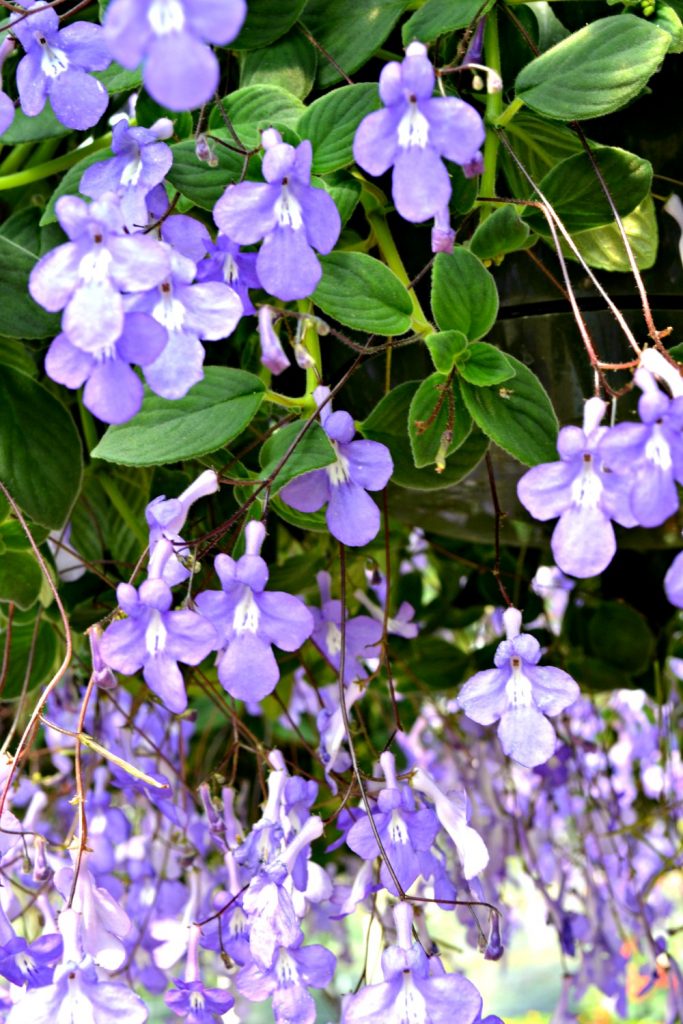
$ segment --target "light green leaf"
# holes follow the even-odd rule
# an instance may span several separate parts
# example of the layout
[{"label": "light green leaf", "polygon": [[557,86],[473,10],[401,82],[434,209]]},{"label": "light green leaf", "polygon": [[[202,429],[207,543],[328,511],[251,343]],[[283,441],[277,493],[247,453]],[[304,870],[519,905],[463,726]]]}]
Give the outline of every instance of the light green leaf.
[{"label": "light green leaf", "polygon": [[141,68],[130,70],[114,62],[106,70],[93,73],[93,77],[99,80],[104,86],[110,95],[114,95],[139,89],[142,83],[142,72]]},{"label": "light green leaf", "polygon": [[557,419],[547,394],[537,377],[520,361],[508,355],[507,359],[515,372],[514,376],[503,384],[490,387],[476,387],[461,380],[461,388],[464,401],[475,422],[489,438],[523,464],[531,466],[557,460],[556,441],[558,429]]},{"label": "light green leaf", "polygon": [[144,466],[164,464],[197,457],[218,449],[242,432],[256,413],[264,397],[264,385],[256,376],[237,369],[211,366],[205,369],[204,379],[194,386],[183,399],[171,401],[148,392],[145,396],[141,410],[132,420],[119,426],[110,427],[90,455],[119,465]]},{"label": "light green leaf", "polygon": [[[547,121],[532,112],[523,110],[518,113],[507,127],[506,131],[515,153],[534,181],[540,182],[549,170],[566,158],[584,150],[578,135],[565,126]],[[519,198],[529,198],[533,192],[531,187],[511,158],[505,147],[501,147],[502,165],[513,195]]]},{"label": "light green leaf", "polygon": [[342,168],[353,162],[352,146],[356,129],[365,116],[381,106],[377,85],[373,83],[361,83],[356,85],[339,87],[317,100],[308,108],[298,124],[297,130],[299,135],[310,140],[313,148],[313,173],[324,173]]},{"label": "light green leaf", "polygon": [[301,100],[305,99],[313,87],[318,63],[317,51],[297,26],[274,43],[261,49],[245,51],[240,58],[240,86],[245,87],[251,85],[273,85],[284,89]]},{"label": "light green leaf", "polygon": [[409,329],[412,304],[407,290],[392,271],[378,260],[363,253],[335,252],[321,258],[323,276],[313,296],[314,303],[325,313],[346,326],[370,333],[392,336],[404,333]]},{"label": "light green leaf", "polygon": [[496,259],[508,253],[524,248],[529,244],[530,229],[522,220],[518,211],[514,206],[508,205],[495,211],[482,223],[476,229],[469,243],[470,251],[482,260],[489,260]]},{"label": "light green leaf", "polygon": [[[356,0],[337,0],[333,5],[327,0],[308,0],[301,17],[301,22],[334,60],[347,74],[351,74],[360,68],[384,42],[401,14],[409,6],[410,0]],[[318,86],[325,87],[338,82],[342,77],[333,65],[323,58],[319,63]]]},{"label": "light green leaf", "polygon": [[670,34],[629,13],[595,20],[524,66],[515,83],[516,95],[535,111],[561,121],[582,120],[606,115],[625,106],[636,97],[659,67],[669,47]]},{"label": "light green leaf", "polygon": [[58,400],[45,388],[20,371],[8,366],[0,366],[0,478],[24,513],[40,524],[56,530],[62,527],[79,492],[82,478],[82,457],[80,440],[71,416]]},{"label": "light green leaf", "polygon": [[404,47],[414,40],[430,43],[442,35],[470,25],[476,17],[485,15],[493,5],[492,1],[484,4],[479,0],[427,0],[424,4],[414,13],[402,27],[402,38]]},{"label": "light green leaf", "polygon": [[[290,92],[275,85],[260,84],[247,86],[231,93],[221,100],[221,105],[242,143],[248,148],[260,145],[261,130],[275,123],[296,129],[298,123],[305,110],[304,103]],[[209,127],[213,134],[214,129],[224,130],[226,126],[218,108],[214,106],[209,119]]]},{"label": "light green leaf", "polygon": [[[313,470],[323,468],[335,461],[335,453],[324,430],[319,424],[314,422],[307,430],[275,478],[270,488],[270,494],[276,494],[289,482],[295,478]],[[260,462],[262,469],[262,479],[272,474],[285,454],[301,434],[305,422],[299,421],[284,426],[271,435],[263,446],[260,453]]]},{"label": "light green leaf", "polygon": [[462,379],[477,387],[489,386],[500,384],[516,375],[515,371],[507,357],[492,345],[482,342],[475,342],[468,346],[463,356],[457,363],[458,372]]},{"label": "light green leaf", "polygon": [[[613,224],[578,233],[572,237],[585,261],[593,268],[617,272],[628,272],[630,268],[622,238],[617,225]],[[653,266],[656,260],[658,247],[658,229],[654,203],[651,196],[647,196],[634,211],[621,220],[639,269],[646,270]],[[574,258],[572,253],[563,245],[564,253],[570,258]]]},{"label": "light green leaf", "polygon": [[467,347],[468,343],[466,336],[461,331],[445,331],[431,334],[424,339],[436,370],[443,374],[448,374]]},{"label": "light green leaf", "polygon": [[484,336],[491,328],[498,313],[498,295],[494,279],[476,256],[461,246],[456,246],[452,254],[439,253],[436,257],[432,277],[431,301],[433,314],[441,330],[459,330],[471,341]]},{"label": "light green leaf", "polygon": [[13,144],[36,141],[68,135],[71,130],[58,121],[53,112],[48,99],[41,113],[33,117],[27,117],[19,107],[15,112],[14,119],[8,128],[0,137],[0,144]]},{"label": "light green leaf", "polygon": [[[411,401],[408,420],[408,430],[414,463],[417,468],[440,463],[463,443],[472,429],[472,419],[463,404],[457,379],[448,380],[448,376],[442,373],[434,373],[421,383]],[[451,437],[448,438],[449,420]]]}]

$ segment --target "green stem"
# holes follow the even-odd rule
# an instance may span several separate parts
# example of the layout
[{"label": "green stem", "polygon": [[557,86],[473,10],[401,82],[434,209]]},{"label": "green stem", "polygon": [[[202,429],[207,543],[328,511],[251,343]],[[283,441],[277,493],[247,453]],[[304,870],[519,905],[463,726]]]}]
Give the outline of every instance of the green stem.
[{"label": "green stem", "polygon": [[27,168],[20,172],[0,175],[0,190],[7,190],[20,187],[46,178],[69,169],[85,157],[108,147],[111,142],[111,132],[96,140],[90,145],[81,149],[73,150],[61,156],[34,167]]},{"label": "green stem", "polygon": [[[313,365],[306,368],[306,396],[311,396],[323,379],[322,368],[322,358],[318,333],[314,321],[307,321],[302,340],[302,344],[313,361]],[[297,310],[302,314],[312,313],[312,303],[309,299],[297,302]]]},{"label": "green stem", "polygon": [[310,396],[291,397],[274,391],[268,388],[265,390],[265,400],[285,408],[300,411],[312,411],[315,406],[315,404]]},{"label": "green stem", "polygon": [[[503,99],[502,92],[487,93],[485,116],[487,131],[484,149],[484,169],[481,180],[480,193],[484,196],[490,197],[496,195],[497,161],[500,143],[494,127],[503,112]],[[484,51],[486,64],[500,75],[501,71],[501,55],[497,16],[495,7],[487,17],[484,35]],[[486,204],[481,211],[481,223],[491,214],[492,209]]]},{"label": "green stem", "polygon": [[524,101],[517,97],[513,100],[512,100],[499,116],[495,119],[495,126],[498,128],[505,128],[514,117],[524,106]]},{"label": "green stem", "polygon": [[130,531],[144,548],[148,546],[148,538],[147,533],[136,516],[132,514],[129,505],[121,493],[117,485],[107,470],[97,475],[98,482]]},{"label": "green stem", "polygon": [[0,175],[13,172],[18,168],[23,166],[35,147],[35,143],[31,142],[17,144],[0,164]]},{"label": "green stem", "polygon": [[434,329],[424,312],[414,290],[410,285],[410,280],[397,248],[385,216],[383,208],[379,203],[376,194],[378,190],[371,188],[366,189],[364,180],[361,195],[361,201],[368,221],[374,233],[381,254],[384,261],[409,291],[413,310],[411,321],[411,330],[423,336],[432,333]]},{"label": "green stem", "polygon": [[90,412],[85,407],[80,401],[79,404],[79,410],[82,428],[88,451],[92,452],[97,445],[99,441],[94,419]]}]

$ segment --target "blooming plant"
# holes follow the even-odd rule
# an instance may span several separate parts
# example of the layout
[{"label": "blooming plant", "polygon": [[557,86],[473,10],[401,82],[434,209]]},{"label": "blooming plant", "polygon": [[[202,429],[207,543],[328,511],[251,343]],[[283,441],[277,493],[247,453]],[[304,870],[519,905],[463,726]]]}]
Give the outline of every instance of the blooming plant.
[{"label": "blooming plant", "polygon": [[683,1022],[680,693],[683,579],[678,488],[683,484],[683,351],[675,339],[680,303],[663,301],[683,284],[677,227],[681,200],[665,193],[680,176],[683,129],[657,121],[669,100],[683,32],[678,6],[659,0],[580,12],[500,2],[470,9],[450,0],[366,4],[351,0],[0,0],[0,602],[0,1024],[143,1024],[147,1021],[385,1024],[500,1024],[507,1020]]}]

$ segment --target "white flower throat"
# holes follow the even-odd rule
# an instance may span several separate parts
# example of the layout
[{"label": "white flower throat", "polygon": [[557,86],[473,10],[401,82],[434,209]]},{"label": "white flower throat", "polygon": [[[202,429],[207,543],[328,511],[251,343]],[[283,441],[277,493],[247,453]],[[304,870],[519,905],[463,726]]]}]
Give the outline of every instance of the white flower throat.
[{"label": "white flower throat", "polygon": [[335,441],[331,441],[332,446],[335,451],[337,457],[335,462],[325,468],[331,484],[337,486],[348,482],[350,478],[348,460],[344,455],[340,453],[338,446]]},{"label": "white flower throat", "polygon": [[581,472],[574,480],[571,486],[572,503],[582,508],[596,508],[599,503],[603,489],[603,483],[595,467],[592,454],[586,452],[583,456],[583,462]]},{"label": "white flower throat", "polygon": [[64,51],[56,47],[52,47],[43,36],[38,36],[38,42],[42,49],[41,60],[41,70],[46,77],[54,79],[66,71],[69,66],[69,59]]},{"label": "white flower throat", "polygon": [[505,686],[506,695],[509,707],[531,707],[533,703],[532,688],[531,682],[524,674],[522,670],[523,660],[515,654],[510,660],[511,673],[510,677]]},{"label": "white flower throat", "polygon": [[169,331],[181,331],[185,317],[185,308],[181,302],[173,296],[173,290],[170,282],[164,282],[160,287],[161,297],[152,310],[152,316]]},{"label": "white flower throat", "polygon": [[260,614],[258,606],[254,598],[253,593],[250,588],[246,587],[244,595],[236,606],[233,617],[233,629],[238,634],[242,634],[246,632],[256,634],[259,626]]},{"label": "white flower throat", "polygon": [[181,0],[154,0],[148,11],[147,19],[154,33],[158,35],[165,35],[175,31],[181,31],[185,23],[185,14]]},{"label": "white flower throat", "polygon": [[148,653],[153,656],[164,651],[167,635],[167,630],[164,624],[161,613],[157,609],[153,609],[145,634],[145,642]]},{"label": "white flower throat", "polygon": [[425,149],[429,140],[429,122],[419,109],[416,100],[410,100],[407,111],[402,118],[398,126],[398,143],[401,148],[407,148],[414,146]]},{"label": "white flower throat", "polygon": [[645,458],[663,471],[667,471],[671,469],[673,464],[671,454],[671,450],[659,423],[654,423],[652,430],[652,434],[645,446]]},{"label": "white flower throat", "polygon": [[282,184],[281,192],[274,205],[274,211],[277,222],[281,227],[289,227],[295,230],[299,230],[303,225],[303,218],[301,205],[292,195],[289,189],[286,177]]}]

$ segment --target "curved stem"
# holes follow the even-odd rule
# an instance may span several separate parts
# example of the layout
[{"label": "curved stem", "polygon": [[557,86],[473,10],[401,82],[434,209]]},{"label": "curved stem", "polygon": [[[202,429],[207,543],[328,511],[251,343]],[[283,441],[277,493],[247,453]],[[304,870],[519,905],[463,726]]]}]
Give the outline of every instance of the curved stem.
[{"label": "curved stem", "polygon": [[108,133],[88,146],[81,149],[73,150],[54,159],[16,173],[7,174],[0,176],[0,190],[7,190],[20,187],[49,177],[55,174],[68,170],[86,156],[109,147],[111,140],[111,133]]}]

